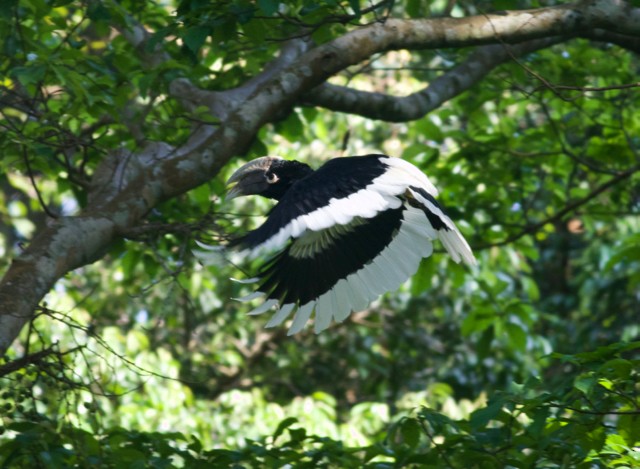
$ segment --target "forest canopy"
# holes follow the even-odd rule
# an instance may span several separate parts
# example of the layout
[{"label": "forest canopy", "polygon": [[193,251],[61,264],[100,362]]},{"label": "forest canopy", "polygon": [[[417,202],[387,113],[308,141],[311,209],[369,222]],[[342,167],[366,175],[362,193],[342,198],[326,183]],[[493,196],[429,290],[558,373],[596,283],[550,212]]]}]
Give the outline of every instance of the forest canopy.
[{"label": "forest canopy", "polygon": [[[0,199],[0,464],[4,467],[458,467],[579,468],[640,466],[640,89],[640,3],[614,0],[540,1],[183,0],[7,0],[0,11]],[[232,300],[248,293],[247,286],[229,279],[249,276],[256,264],[225,259],[206,267],[196,257],[198,241],[219,246],[259,225],[273,204],[257,198],[225,200],[225,180],[246,161],[270,154],[318,167],[332,158],[381,153],[409,161],[427,174],[440,190],[439,200],[475,250],[477,269],[453,263],[440,245],[403,287],[316,336],[310,328],[289,338],[286,327],[264,328],[264,317],[247,316],[251,306]]]}]

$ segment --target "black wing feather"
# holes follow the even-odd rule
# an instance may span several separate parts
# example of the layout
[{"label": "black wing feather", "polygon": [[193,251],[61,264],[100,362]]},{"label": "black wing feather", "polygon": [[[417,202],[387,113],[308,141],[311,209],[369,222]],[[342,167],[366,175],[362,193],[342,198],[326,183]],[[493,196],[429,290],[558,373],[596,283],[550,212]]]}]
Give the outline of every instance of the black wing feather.
[{"label": "black wing feather", "polygon": [[304,304],[315,299],[332,288],[338,281],[359,270],[373,259],[390,243],[401,224],[404,207],[387,210],[370,219],[362,219],[351,230],[338,234],[326,248],[310,257],[296,258],[290,254],[292,243],[283,251],[271,259],[257,275],[263,280],[258,290],[266,293],[268,298],[277,300],[282,304],[294,303]]},{"label": "black wing feather", "polygon": [[[441,230],[450,231],[450,229],[439,216],[420,203],[409,198],[409,203],[413,206],[422,209],[432,226],[436,230]],[[434,197],[426,191],[420,187],[410,186],[410,188],[418,193],[427,200],[433,204],[436,208],[440,209],[442,213],[446,215],[444,208],[440,205]]]}]

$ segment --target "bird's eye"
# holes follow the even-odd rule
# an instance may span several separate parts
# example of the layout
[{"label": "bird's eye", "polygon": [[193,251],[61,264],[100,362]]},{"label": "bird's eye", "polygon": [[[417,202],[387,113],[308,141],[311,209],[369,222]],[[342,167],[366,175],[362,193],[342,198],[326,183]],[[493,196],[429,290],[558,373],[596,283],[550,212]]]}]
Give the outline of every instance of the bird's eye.
[{"label": "bird's eye", "polygon": [[273,184],[279,181],[279,179],[277,175],[275,173],[271,172],[267,172],[265,176],[267,181],[269,184]]}]

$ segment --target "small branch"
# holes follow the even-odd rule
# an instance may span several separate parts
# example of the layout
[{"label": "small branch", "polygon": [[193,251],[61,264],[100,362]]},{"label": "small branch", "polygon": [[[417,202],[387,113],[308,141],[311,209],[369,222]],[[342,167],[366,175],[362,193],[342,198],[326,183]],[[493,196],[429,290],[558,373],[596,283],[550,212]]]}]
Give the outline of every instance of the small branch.
[{"label": "small branch", "polygon": [[598,415],[602,416],[611,415],[640,415],[640,410],[622,411],[606,410],[608,411],[587,410],[559,404],[550,404],[546,406],[549,408],[556,408],[565,410],[569,410],[577,413],[591,415]]},{"label": "small branch", "polygon": [[[599,173],[613,175],[617,175],[619,171],[611,169],[604,168],[584,157],[577,155],[571,151],[565,141],[565,139],[550,111],[546,103],[541,101],[539,104],[544,114],[562,149],[562,153],[574,161],[577,165],[581,165],[594,172]],[[583,113],[582,109],[579,110]]]},{"label": "small branch", "polygon": [[[307,36],[322,26],[329,24],[348,24],[355,20],[357,20],[364,15],[371,13],[377,13],[378,10],[384,7],[393,7],[393,0],[382,0],[363,9],[357,14],[352,14],[346,13],[342,15],[329,15],[321,20],[314,23],[307,23],[297,18],[283,15],[278,15],[278,19],[282,20],[309,31],[304,34]],[[273,17],[256,16],[256,18],[267,20],[273,20]]]},{"label": "small branch", "polygon": [[449,458],[445,451],[441,449],[440,445],[435,441],[435,436],[429,429],[426,422],[422,419],[418,418],[418,421],[424,433],[427,437],[437,452],[442,458],[447,467],[452,469],[456,467]]},{"label": "small branch", "polygon": [[[635,82],[637,83],[632,83],[619,85],[615,85],[603,87],[585,87],[562,85],[558,85],[554,84],[549,86],[556,90],[567,90],[585,92],[601,92],[615,90],[623,90],[632,88],[636,88],[640,87],[640,82]],[[534,92],[547,88],[547,84],[541,85],[535,88],[533,91]]]},{"label": "small branch", "polygon": [[39,364],[46,358],[53,355],[59,358],[63,356],[74,352],[83,347],[79,346],[63,352],[57,350],[58,345],[56,343],[42,350],[10,361],[0,366],[0,377],[3,377],[15,372],[26,367],[31,364]]},{"label": "small branch", "polygon": [[574,211],[578,208],[586,204],[593,199],[606,190],[628,178],[636,172],[640,170],[640,164],[632,167],[627,170],[616,175],[598,187],[588,195],[567,205],[561,210],[557,212],[553,215],[537,223],[530,225],[520,232],[510,236],[503,240],[495,243],[485,244],[474,246],[474,250],[478,250],[510,244],[529,234],[533,234],[542,228],[547,224],[559,221],[566,215]]},{"label": "small branch", "polygon": [[125,238],[139,241],[146,240],[151,236],[156,237],[171,233],[171,234],[188,235],[195,231],[200,231],[203,229],[200,223],[191,224],[189,223],[145,223],[128,229],[122,230],[119,234]]},{"label": "small branch", "polygon": [[39,202],[44,212],[50,217],[54,219],[58,218],[58,216],[52,212],[50,210],[44,200],[37,186],[27,153],[26,147],[23,144],[22,149],[23,157],[31,183],[36,193]]}]

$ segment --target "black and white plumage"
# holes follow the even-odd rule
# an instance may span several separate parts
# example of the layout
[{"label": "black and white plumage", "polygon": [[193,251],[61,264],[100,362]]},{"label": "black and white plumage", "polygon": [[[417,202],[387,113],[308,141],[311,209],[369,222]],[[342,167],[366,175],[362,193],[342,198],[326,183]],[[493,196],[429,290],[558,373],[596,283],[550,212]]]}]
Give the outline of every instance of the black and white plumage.
[{"label": "black and white plumage", "polygon": [[266,327],[278,326],[293,314],[289,335],[299,332],[315,312],[314,328],[317,333],[327,328],[333,320],[343,322],[350,314],[364,309],[381,294],[396,289],[417,271],[421,259],[433,253],[432,241],[438,238],[455,261],[474,265],[476,261],[467,242],[436,200],[438,190],[419,169],[404,160],[383,155],[356,156],[330,160],[315,172],[305,164],[272,157],[259,158],[238,169],[227,182],[232,185],[228,197],[255,194],[278,200],[264,224],[232,243],[250,258],[267,257],[256,277],[243,282],[257,283],[256,292],[240,300],[264,299],[262,303],[249,314],[261,314],[272,308],[277,309]]}]

